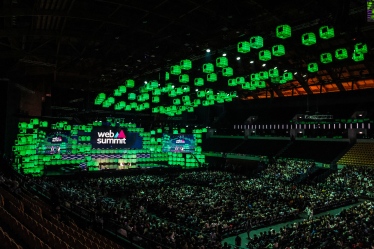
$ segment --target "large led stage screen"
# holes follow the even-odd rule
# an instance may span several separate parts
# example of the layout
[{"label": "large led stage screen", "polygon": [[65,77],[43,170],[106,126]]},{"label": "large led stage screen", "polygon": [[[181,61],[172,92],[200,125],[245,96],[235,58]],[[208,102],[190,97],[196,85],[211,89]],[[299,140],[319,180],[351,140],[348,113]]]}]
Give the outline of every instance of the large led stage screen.
[{"label": "large led stage screen", "polygon": [[164,152],[168,152],[189,153],[194,153],[195,151],[195,146],[196,142],[195,135],[191,134],[163,134],[163,144],[162,151]]},{"label": "large led stage screen", "polygon": [[79,134],[81,136],[90,136],[91,138],[89,143],[91,143],[93,148],[111,148],[116,149],[127,148],[142,149],[142,139],[137,132],[128,132],[126,128],[116,127],[94,127],[91,132],[86,132],[80,131]]}]

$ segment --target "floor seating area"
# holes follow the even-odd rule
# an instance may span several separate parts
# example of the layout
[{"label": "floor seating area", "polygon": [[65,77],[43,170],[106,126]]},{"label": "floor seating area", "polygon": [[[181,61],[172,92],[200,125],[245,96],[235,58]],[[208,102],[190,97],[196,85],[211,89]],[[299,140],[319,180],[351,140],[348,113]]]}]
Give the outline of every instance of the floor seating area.
[{"label": "floor seating area", "polygon": [[239,147],[235,149],[232,153],[246,154],[251,155],[272,156],[273,156],[277,153],[283,148],[291,141],[287,140],[278,140],[256,139],[248,139]]},{"label": "floor seating area", "polygon": [[358,142],[340,159],[339,160],[337,164],[340,165],[363,166],[374,166],[374,143],[368,143]]},{"label": "floor seating area", "polygon": [[335,159],[345,148],[349,145],[348,142],[341,142],[319,141],[297,141],[297,140],[292,143],[280,156],[284,158],[313,159],[318,162],[329,163]]},{"label": "floor seating area", "polygon": [[[25,191],[18,194],[9,192],[4,188],[0,187],[1,200],[0,219],[9,225],[14,232],[20,235],[22,240],[31,248],[47,248],[66,249],[70,248],[79,249],[120,249],[120,246],[93,231],[86,231],[74,225],[68,225],[59,221],[56,217],[52,215],[49,206],[41,200],[33,199],[32,194]],[[21,248],[9,239],[5,241],[12,246],[8,248]]]}]

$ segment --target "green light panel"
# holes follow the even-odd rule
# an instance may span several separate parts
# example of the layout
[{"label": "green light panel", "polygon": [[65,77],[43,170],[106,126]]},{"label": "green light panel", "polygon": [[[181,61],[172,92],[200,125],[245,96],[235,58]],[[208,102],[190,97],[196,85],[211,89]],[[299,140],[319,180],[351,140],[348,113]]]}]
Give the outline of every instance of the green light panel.
[{"label": "green light panel", "polygon": [[255,37],[251,37],[250,40],[250,46],[253,48],[258,49],[263,47],[263,38],[259,36],[253,36]]},{"label": "green light panel", "polygon": [[216,60],[216,67],[219,67],[224,68],[228,66],[228,58],[226,57],[218,57]]},{"label": "green light panel", "polygon": [[233,75],[233,69],[230,67],[225,67],[227,68],[223,68],[222,71],[222,75],[226,77],[229,77]]},{"label": "green light panel", "polygon": [[278,77],[279,76],[279,72],[278,69],[274,68],[276,69],[270,69],[269,72],[269,77],[273,78],[274,77]]},{"label": "green light panel", "polygon": [[352,58],[353,60],[357,62],[359,61],[363,61],[364,59],[364,55],[365,54],[361,53],[354,52]]},{"label": "green light panel", "polygon": [[[236,84],[244,84],[245,82],[245,78],[243,77],[237,77],[236,80]],[[230,87],[230,84],[229,85]]]},{"label": "green light panel", "polygon": [[321,62],[324,63],[331,63],[332,61],[332,57],[331,53],[325,53],[321,54]]},{"label": "green light panel", "polygon": [[159,96],[153,96],[152,99],[152,103],[159,103],[160,101],[160,100]]},{"label": "green light panel", "polygon": [[228,86],[236,86],[237,84],[235,79],[229,79],[228,82]]},{"label": "green light panel", "polygon": [[359,43],[355,44],[355,52],[358,53],[366,53],[368,52],[367,45],[362,43]]},{"label": "green light panel", "polygon": [[204,64],[203,67],[203,72],[206,73],[213,73],[214,71],[214,65],[211,63],[206,63],[208,64]]},{"label": "green light panel", "polygon": [[183,86],[183,92],[186,93],[190,92],[190,86]]},{"label": "green light panel", "polygon": [[259,79],[262,80],[266,80],[270,77],[269,76],[267,71],[263,71],[259,72]]},{"label": "green light panel", "polygon": [[340,48],[342,49],[337,49],[335,52],[335,57],[340,60],[343,59],[349,58],[348,57],[348,53],[346,49],[344,48]]},{"label": "green light panel", "polygon": [[293,76],[291,72],[284,72],[283,76],[283,80],[288,81],[289,81],[293,80]]},{"label": "green light panel", "polygon": [[122,96],[122,93],[118,91],[120,90],[118,89],[114,89],[113,95],[115,96],[119,96],[117,97]]},{"label": "green light panel", "polygon": [[179,82],[182,83],[188,83],[189,81],[189,75],[185,74],[181,75],[179,75]]},{"label": "green light panel", "polygon": [[126,93],[127,89],[126,86],[119,86],[119,88],[118,89],[120,93]]},{"label": "green light panel", "polygon": [[161,95],[161,90],[159,88],[155,88],[152,92],[153,95]]},{"label": "green light panel", "polygon": [[173,102],[174,105],[180,105],[181,104],[181,100],[179,99],[174,99]]},{"label": "green light panel", "polygon": [[136,94],[134,93],[129,93],[128,95],[128,99],[131,100],[136,100]]},{"label": "green light panel", "polygon": [[272,52],[274,56],[281,56],[285,55],[285,49],[283,45],[276,45],[272,47]]},{"label": "green light panel", "polygon": [[217,80],[217,74],[215,73],[211,73],[207,75],[207,81],[210,82],[216,82]]},{"label": "green light panel", "polygon": [[250,52],[250,47],[251,47],[249,42],[247,41],[242,41],[244,42],[239,42],[237,46],[237,48],[238,52],[242,53],[246,53]]},{"label": "green light panel", "polygon": [[203,91],[198,91],[197,93],[197,97],[205,97],[205,92]]},{"label": "green light panel", "polygon": [[192,62],[190,60],[186,59],[187,60],[182,60],[180,63],[181,69],[188,70],[192,68]]},{"label": "green light panel", "polygon": [[244,82],[246,83],[242,84],[242,89],[250,89],[250,83],[248,82]]},{"label": "green light panel", "polygon": [[291,37],[291,27],[288,25],[281,25],[276,28],[276,35],[278,38],[285,39]]},{"label": "green light panel", "polygon": [[308,71],[311,72],[317,72],[318,70],[318,64],[316,63],[309,63],[308,66]]},{"label": "green light panel", "polygon": [[182,101],[185,102],[190,101],[190,96],[182,96]]},{"label": "green light panel", "polygon": [[315,44],[316,42],[316,37],[314,33],[306,33],[302,35],[302,44],[305,45],[309,46]]},{"label": "green light panel", "polygon": [[126,81],[126,87],[130,88],[134,88],[135,84],[135,81],[131,79],[127,80]]},{"label": "green light panel", "polygon": [[203,86],[204,84],[204,79],[202,78],[195,78],[194,81],[194,85],[197,86]]},{"label": "green light panel", "polygon": [[262,50],[261,52],[260,50],[259,56],[259,60],[264,61],[272,60],[271,59],[271,52],[268,50]]},{"label": "green light panel", "polygon": [[259,75],[258,73],[254,73],[252,74],[251,75],[251,81],[255,81],[260,80]]},{"label": "green light panel", "polygon": [[329,28],[328,26],[324,26],[319,29],[320,38],[321,37],[323,39],[329,39],[334,37],[334,28]]},{"label": "green light panel", "polygon": [[170,75],[169,72],[166,72],[165,75],[165,81],[168,81],[170,79]]},{"label": "green light panel", "polygon": [[181,74],[181,67],[179,65],[178,65],[171,66],[171,70],[170,68],[171,72],[169,72],[173,75],[177,75]]}]

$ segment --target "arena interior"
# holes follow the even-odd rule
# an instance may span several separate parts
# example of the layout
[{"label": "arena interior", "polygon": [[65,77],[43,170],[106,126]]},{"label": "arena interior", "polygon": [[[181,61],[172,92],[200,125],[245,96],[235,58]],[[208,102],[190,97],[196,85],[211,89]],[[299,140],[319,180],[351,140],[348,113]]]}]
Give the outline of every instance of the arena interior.
[{"label": "arena interior", "polygon": [[282,1],[256,0],[0,0],[0,114],[3,118],[0,124],[0,249],[218,249],[238,248],[309,249],[374,248],[374,29],[373,0],[288,0]]}]

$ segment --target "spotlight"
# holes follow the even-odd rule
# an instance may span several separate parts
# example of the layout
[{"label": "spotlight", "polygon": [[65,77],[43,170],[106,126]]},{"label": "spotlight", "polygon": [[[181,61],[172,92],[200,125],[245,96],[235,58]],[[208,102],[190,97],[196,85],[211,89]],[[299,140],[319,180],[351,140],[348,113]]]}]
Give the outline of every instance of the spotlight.
[{"label": "spotlight", "polygon": [[147,84],[147,81],[144,81],[145,84]]},{"label": "spotlight", "polygon": [[224,53],[223,56],[226,56],[226,53]]},{"label": "spotlight", "polygon": [[255,63],[253,62],[255,61],[250,61],[251,64]]},{"label": "spotlight", "polygon": [[306,77],[306,75],[303,75],[303,77]]},{"label": "spotlight", "polygon": [[212,50],[208,49],[205,51],[209,53],[209,52]]},{"label": "spotlight", "polygon": [[295,72],[294,75],[297,75],[297,72]]},{"label": "spotlight", "polygon": [[198,89],[194,90],[197,91],[198,91]]},{"label": "spotlight", "polygon": [[284,72],[287,72],[287,70],[284,70]]},{"label": "spotlight", "polygon": [[265,67],[266,65],[267,64],[262,64],[262,67]]},{"label": "spotlight", "polygon": [[240,60],[240,57],[237,57],[236,60]]},{"label": "spotlight", "polygon": [[274,67],[274,69],[277,69],[277,67]]}]

